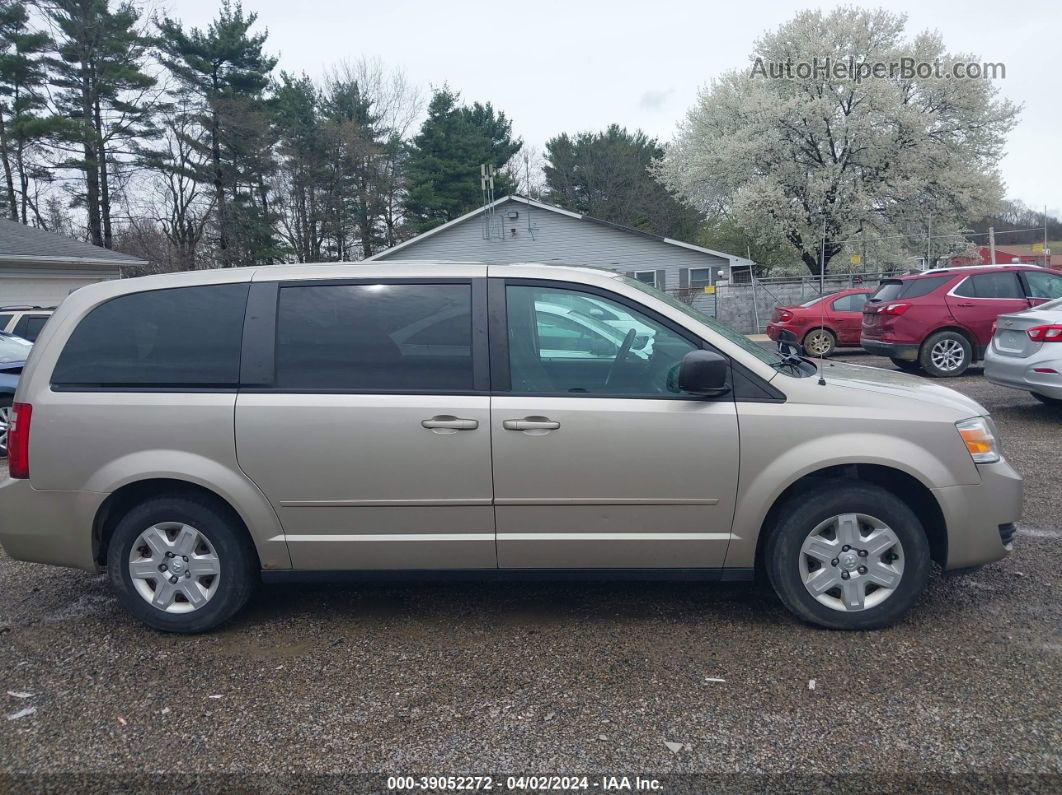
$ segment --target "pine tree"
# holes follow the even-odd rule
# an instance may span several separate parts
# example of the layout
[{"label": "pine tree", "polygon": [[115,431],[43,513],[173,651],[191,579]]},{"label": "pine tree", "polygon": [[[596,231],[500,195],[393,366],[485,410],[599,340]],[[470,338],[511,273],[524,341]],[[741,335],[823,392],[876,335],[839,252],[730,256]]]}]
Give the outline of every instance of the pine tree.
[{"label": "pine tree", "polygon": [[153,122],[155,78],[143,70],[150,41],[138,28],[141,12],[130,2],[123,2],[112,10],[108,0],[51,0],[45,11],[59,34],[56,44],[58,57],[50,59],[53,72],[52,82],[59,89],[58,106],[72,123],[67,127],[69,141],[79,147],[81,156],[65,163],[84,173],[85,190],[83,197],[91,242],[109,248],[113,246],[112,214],[113,170],[123,155],[131,155],[142,142],[158,134]]},{"label": "pine tree", "polygon": [[698,214],[676,201],[650,171],[651,165],[665,154],[659,143],[639,130],[633,133],[613,123],[603,132],[582,132],[573,137],[564,132],[546,142],[547,163],[544,168],[548,200],[560,206],[607,221],[644,230],[667,237],[691,241],[697,233]]},{"label": "pine tree", "polygon": [[205,135],[200,144],[209,156],[209,171],[199,176],[213,186],[219,253],[222,266],[271,261],[281,253],[272,236],[275,211],[271,206],[268,181],[276,166],[272,155],[273,133],[265,94],[276,59],[264,53],[267,32],[251,34],[258,15],[245,14],[240,3],[232,4],[225,0],[218,16],[205,31],[196,28],[186,31],[180,22],[165,16],[158,24],[163,60],[179,83],[182,97],[196,107]]},{"label": "pine tree", "polygon": [[5,2],[0,8],[0,161],[3,166],[5,197],[9,219],[27,224],[27,209],[30,204],[29,189],[31,177],[42,172],[30,162],[31,151],[60,127],[61,120],[47,112],[46,91],[47,76],[43,56],[51,44],[47,33],[30,29],[26,2]]},{"label": "pine tree", "polygon": [[[459,94],[444,87],[435,92],[428,106],[428,116],[409,150],[407,213],[420,233],[465,214],[481,204],[480,164],[489,164],[501,169],[520,149],[523,141],[512,137],[511,123],[502,112],[496,112],[490,103],[461,106]],[[500,170],[495,178],[495,194],[501,195],[514,189],[508,177]]]}]

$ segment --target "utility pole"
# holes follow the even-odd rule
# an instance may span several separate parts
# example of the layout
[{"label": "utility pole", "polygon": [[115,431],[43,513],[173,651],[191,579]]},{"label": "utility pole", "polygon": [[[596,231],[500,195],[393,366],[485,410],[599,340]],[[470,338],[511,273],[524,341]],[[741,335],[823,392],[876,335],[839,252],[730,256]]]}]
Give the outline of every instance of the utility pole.
[{"label": "utility pole", "polygon": [[1044,267],[1049,267],[1050,263],[1050,260],[1048,244],[1048,222],[1047,207],[1045,203],[1044,210],[1044,224],[1043,245]]},{"label": "utility pole", "polygon": [[927,238],[926,263],[926,269],[932,269],[933,266],[932,261],[932,220],[930,215],[927,221],[928,225]]},{"label": "utility pole", "polygon": [[990,264],[992,265],[996,265],[996,249],[994,231],[994,227],[990,225],[989,230]]}]

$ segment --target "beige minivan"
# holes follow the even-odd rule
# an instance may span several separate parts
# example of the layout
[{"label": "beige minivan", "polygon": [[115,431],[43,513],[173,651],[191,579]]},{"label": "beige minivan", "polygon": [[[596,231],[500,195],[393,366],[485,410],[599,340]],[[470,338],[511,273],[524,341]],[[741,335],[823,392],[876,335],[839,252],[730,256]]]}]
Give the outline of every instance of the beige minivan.
[{"label": "beige minivan", "polygon": [[607,271],[552,266],[390,262],[385,264],[272,266],[153,276],[85,286],[64,300],[34,346],[16,393],[10,440],[10,478],[0,484],[0,543],[13,558],[107,572],[124,606],[152,627],[181,633],[208,630],[236,614],[261,581],[308,572],[440,572],[512,577],[553,573],[738,580],[766,576],[785,605],[803,620],[840,630],[880,627],[903,615],[922,594],[933,560],[947,570],[978,566],[1006,555],[1022,508],[1022,480],[1000,455],[992,421],[980,404],[948,388],[897,372],[801,358],[799,351],[773,352],[640,282]]}]

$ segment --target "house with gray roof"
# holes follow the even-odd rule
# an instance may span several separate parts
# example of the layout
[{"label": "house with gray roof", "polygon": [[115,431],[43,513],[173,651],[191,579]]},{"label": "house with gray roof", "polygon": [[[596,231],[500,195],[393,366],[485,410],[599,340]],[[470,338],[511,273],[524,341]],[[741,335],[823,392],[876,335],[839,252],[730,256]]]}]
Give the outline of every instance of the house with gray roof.
[{"label": "house with gray roof", "polygon": [[72,291],[88,284],[120,277],[122,266],[147,265],[143,260],[54,233],[0,218],[0,306],[55,306]]},{"label": "house with gray roof", "polygon": [[732,273],[752,266],[748,259],[611,223],[518,195],[508,195],[373,256],[370,260],[450,260],[505,264],[523,262],[564,265],[587,265],[611,269],[669,291],[695,290],[731,279]]}]

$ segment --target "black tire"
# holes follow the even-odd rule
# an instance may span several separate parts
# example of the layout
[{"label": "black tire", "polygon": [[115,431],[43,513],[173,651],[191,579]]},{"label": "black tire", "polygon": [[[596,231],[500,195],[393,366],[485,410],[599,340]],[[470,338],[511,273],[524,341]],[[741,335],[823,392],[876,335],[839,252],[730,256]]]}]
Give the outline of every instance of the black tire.
[{"label": "black tire", "polygon": [[[802,341],[805,352],[810,358],[828,357],[835,351],[837,344],[836,336],[829,329],[823,328],[814,328],[807,333]],[[820,352],[812,349],[809,344],[812,340],[813,335],[818,336],[819,332],[827,346]]]},{"label": "black tire", "polygon": [[0,459],[8,457],[8,446],[7,442],[8,436],[8,412],[13,403],[13,395],[0,395],[0,410],[5,410],[4,415],[0,420]]},{"label": "black tire", "polygon": [[890,357],[890,360],[893,365],[902,371],[910,373],[917,373],[921,368],[921,367],[918,361],[911,361]]},{"label": "black tire", "polygon": [[[953,377],[961,376],[968,368],[972,362],[973,352],[970,342],[964,335],[953,331],[941,331],[932,335],[922,343],[919,355],[919,363],[928,375],[938,378]],[[934,362],[935,354],[940,347],[945,347],[953,351],[958,359],[954,366],[939,366]]]},{"label": "black tire", "polygon": [[[256,552],[244,529],[225,507],[210,499],[192,495],[161,495],[136,505],[119,520],[111,536],[107,552],[108,573],[113,587],[122,603],[134,616],[155,629],[178,633],[199,633],[211,630],[233,617],[251,598],[260,580],[260,570]],[[154,607],[134,587],[128,564],[133,545],[143,532],[157,524],[169,522],[185,523],[199,531],[209,542],[217,556],[220,567],[217,589],[202,607],[190,612],[173,613]]]},{"label": "black tire", "polygon": [[[784,605],[799,618],[816,625],[837,630],[868,630],[884,627],[896,621],[914,605],[926,587],[930,569],[930,549],[924,529],[914,512],[894,494],[876,485],[854,481],[831,481],[791,499],[779,514],[781,518],[767,539],[764,561],[770,582]],[[889,526],[902,544],[904,566],[900,582],[891,594],[877,605],[861,610],[848,611],[835,609],[820,602],[805,587],[799,567],[802,545],[813,529],[826,520],[844,513],[860,513],[875,517]]]},{"label": "black tire", "polygon": [[1034,398],[1048,406],[1062,407],[1062,399],[1052,397],[1033,392],[1029,392]]}]

